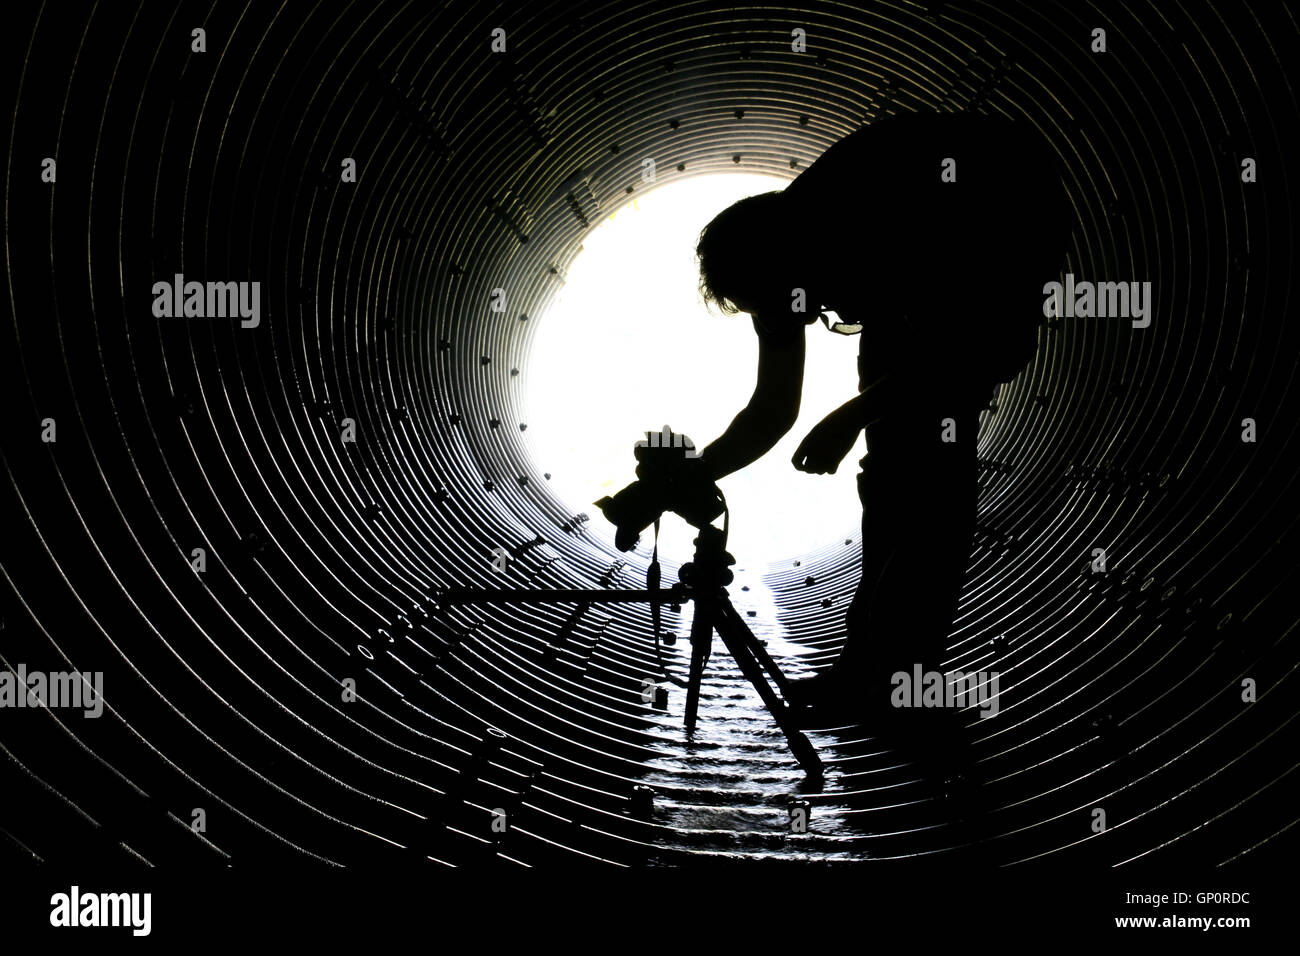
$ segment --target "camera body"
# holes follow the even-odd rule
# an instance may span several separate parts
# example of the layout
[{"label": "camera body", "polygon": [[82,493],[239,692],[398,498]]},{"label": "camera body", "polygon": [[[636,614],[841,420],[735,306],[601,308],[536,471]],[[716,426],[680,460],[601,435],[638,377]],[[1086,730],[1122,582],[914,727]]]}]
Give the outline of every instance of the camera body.
[{"label": "camera body", "polygon": [[673,434],[668,425],[659,433],[647,432],[647,439],[636,443],[634,454],[638,462],[637,479],[611,497],[605,497],[593,503],[616,528],[615,545],[621,552],[634,548],[641,533],[667,511],[675,512],[694,527],[703,528],[723,513],[725,502],[688,437]]}]

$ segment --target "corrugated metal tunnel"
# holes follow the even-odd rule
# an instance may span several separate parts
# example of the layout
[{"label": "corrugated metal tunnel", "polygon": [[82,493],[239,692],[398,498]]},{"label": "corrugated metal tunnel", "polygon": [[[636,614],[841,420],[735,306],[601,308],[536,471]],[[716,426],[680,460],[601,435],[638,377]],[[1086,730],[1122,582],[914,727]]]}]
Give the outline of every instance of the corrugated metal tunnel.
[{"label": "corrugated metal tunnel", "polygon": [[[226,864],[303,858],[337,863],[694,864],[737,859],[852,864],[899,858],[1217,863],[1272,853],[1295,819],[1295,426],[1296,93],[1285,76],[1300,46],[1295,18],[1273,6],[900,3],[733,7],[698,2],[530,4],[517,10],[401,3],[313,8],[184,5],[166,16],[114,7],[33,13],[11,31],[13,117],[5,186],[8,286],[15,321],[4,323],[4,667],[104,673],[104,715],[91,721],[40,706],[6,711],[0,729],[6,796],[0,844],[7,857]],[[987,814],[957,819],[942,792],[862,730],[811,734],[828,768],[824,787],[809,787],[746,682],[721,652],[709,664],[700,729],[684,738],[678,687],[661,709],[642,695],[657,670],[646,608],[633,605],[437,609],[429,597],[438,587],[642,587],[650,549],[620,554],[596,509],[552,494],[547,474],[563,465],[526,444],[531,347],[587,231],[645,189],[641,160],[655,158],[658,185],[724,170],[792,177],[864,122],[913,110],[990,112],[1036,127],[1058,152],[1076,222],[1065,272],[1153,282],[1152,323],[1062,318],[1043,322],[1037,359],[981,416],[979,534],[948,654],[953,667],[1001,672],[1003,706],[975,729]],[[756,568],[731,595],[772,650],[811,665],[834,657],[859,566],[858,538]],[[152,285],[184,279],[261,282],[260,322],[155,317]],[[790,798],[808,801],[808,833],[789,832]],[[1242,182],[1242,159],[1257,160],[1258,182]],[[680,665],[685,640],[662,652]]]}]

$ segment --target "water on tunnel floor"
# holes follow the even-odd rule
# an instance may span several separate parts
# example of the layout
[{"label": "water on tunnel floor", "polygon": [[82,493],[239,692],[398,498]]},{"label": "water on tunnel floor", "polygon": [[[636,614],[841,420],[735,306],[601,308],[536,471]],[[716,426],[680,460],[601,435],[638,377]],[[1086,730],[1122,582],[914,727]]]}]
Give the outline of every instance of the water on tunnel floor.
[{"label": "water on tunnel floor", "polygon": [[[715,632],[711,656],[705,668],[696,727],[688,739],[682,722],[686,689],[669,684],[669,707],[658,719],[660,744],[664,755],[649,762],[643,782],[656,790],[655,821],[673,832],[662,849],[733,858],[831,861],[865,859],[861,846],[850,836],[845,806],[836,803],[835,794],[845,792],[837,737],[830,733],[807,732],[826,769],[820,786],[809,781],[790,753],[784,736]],[[754,577],[739,574],[728,595],[748,625],[790,680],[809,677],[816,673],[808,659],[812,649],[793,641],[778,622],[771,592]],[[806,833],[792,834],[787,801],[814,792],[822,795],[808,818]],[[677,663],[669,672],[685,681],[689,658],[689,633],[695,605],[683,608]]]}]

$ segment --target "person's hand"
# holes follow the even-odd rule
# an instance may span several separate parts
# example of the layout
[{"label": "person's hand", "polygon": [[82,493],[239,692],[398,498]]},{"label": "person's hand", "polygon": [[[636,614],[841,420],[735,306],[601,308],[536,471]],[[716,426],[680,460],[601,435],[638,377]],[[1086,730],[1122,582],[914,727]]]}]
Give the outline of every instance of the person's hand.
[{"label": "person's hand", "polygon": [[841,410],[835,410],[811,430],[798,447],[792,459],[795,469],[814,474],[835,473],[840,462],[856,442],[861,426],[855,418]]}]

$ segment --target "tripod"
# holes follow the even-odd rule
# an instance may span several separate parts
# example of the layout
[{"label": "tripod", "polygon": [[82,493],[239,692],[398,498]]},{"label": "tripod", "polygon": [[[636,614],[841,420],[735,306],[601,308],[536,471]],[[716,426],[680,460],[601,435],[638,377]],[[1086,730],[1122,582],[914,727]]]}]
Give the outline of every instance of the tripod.
[{"label": "tripod", "polygon": [[650,602],[656,621],[660,602],[679,604],[692,599],[696,604],[691,630],[691,656],[684,716],[686,732],[692,733],[696,724],[703,672],[711,654],[712,636],[715,631],[760,697],[786,739],[789,749],[810,779],[822,779],[822,761],[804,733],[795,726],[789,700],[789,682],[728,599],[725,588],[734,578],[728,567],[736,561],[725,549],[726,531],[705,524],[696,539],[693,560],[680,567],[679,581],[666,591],[655,589],[604,590],[598,589],[523,589],[511,591],[483,589],[449,588],[434,593],[436,606],[496,604],[545,604],[567,602],[598,603],[625,603]]}]

